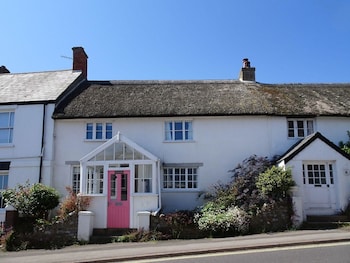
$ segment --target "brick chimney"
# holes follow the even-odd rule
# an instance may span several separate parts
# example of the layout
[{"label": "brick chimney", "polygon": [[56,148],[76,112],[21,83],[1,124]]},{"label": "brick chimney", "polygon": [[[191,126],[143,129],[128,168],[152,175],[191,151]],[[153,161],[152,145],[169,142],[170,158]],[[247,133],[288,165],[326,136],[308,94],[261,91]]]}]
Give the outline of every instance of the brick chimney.
[{"label": "brick chimney", "polygon": [[85,52],[83,47],[74,47],[72,48],[73,52],[73,70],[78,70],[82,71],[82,75],[87,79],[87,61],[88,57],[86,53]]},{"label": "brick chimney", "polygon": [[0,69],[0,74],[5,73],[10,73],[10,72],[5,66],[1,66]]},{"label": "brick chimney", "polygon": [[249,62],[248,58],[244,58],[242,62],[243,62],[243,65],[240,72],[239,76],[239,80],[242,81],[250,81],[255,82],[255,68],[250,66],[250,62]]}]

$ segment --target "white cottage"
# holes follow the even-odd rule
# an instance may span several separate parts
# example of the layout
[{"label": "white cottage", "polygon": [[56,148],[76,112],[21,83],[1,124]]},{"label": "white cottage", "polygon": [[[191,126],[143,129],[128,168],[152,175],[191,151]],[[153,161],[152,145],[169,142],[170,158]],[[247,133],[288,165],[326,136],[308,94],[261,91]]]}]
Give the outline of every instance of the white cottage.
[{"label": "white cottage", "polygon": [[[53,185],[63,192],[66,186],[72,186],[74,190],[93,197],[91,209],[95,213],[94,228],[123,227],[139,227],[141,214],[156,212],[161,208],[164,212],[185,209],[193,209],[203,203],[203,193],[219,181],[226,182],[231,179],[230,170],[247,157],[253,155],[273,157],[281,156],[280,165],[291,166],[294,178],[301,190],[310,195],[300,194],[299,213],[302,218],[309,214],[323,214],[327,211],[318,208],[312,197],[320,195],[318,183],[305,185],[308,180],[301,177],[303,166],[305,176],[323,176],[322,169],[327,167],[327,173],[333,175],[334,191],[338,197],[336,203],[330,198],[327,213],[335,213],[345,208],[350,197],[350,176],[346,176],[350,158],[337,147],[338,142],[347,140],[347,132],[350,128],[350,84],[264,84],[255,82],[255,69],[245,62],[238,80],[155,81],[85,81],[69,96],[57,106],[53,115],[55,122],[55,164]],[[333,142],[331,146],[321,148],[311,145],[289,160],[284,153],[295,144],[313,134],[323,142]],[[310,174],[307,170],[312,163],[316,165]]]}]

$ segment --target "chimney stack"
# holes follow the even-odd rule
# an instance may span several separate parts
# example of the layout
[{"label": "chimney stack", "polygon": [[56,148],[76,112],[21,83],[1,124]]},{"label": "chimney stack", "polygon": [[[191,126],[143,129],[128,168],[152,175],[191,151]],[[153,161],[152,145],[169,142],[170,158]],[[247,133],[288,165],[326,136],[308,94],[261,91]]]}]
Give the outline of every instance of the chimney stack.
[{"label": "chimney stack", "polygon": [[82,75],[87,79],[87,61],[88,57],[86,53],[85,52],[83,47],[74,47],[72,48],[73,52],[73,70],[78,70],[82,71]]},{"label": "chimney stack", "polygon": [[0,69],[0,74],[5,73],[10,73],[10,72],[5,66],[1,66]]},{"label": "chimney stack", "polygon": [[250,81],[255,82],[255,67],[251,67],[250,64],[250,62],[248,58],[244,58],[243,61],[243,65],[240,72],[239,79],[241,81]]}]

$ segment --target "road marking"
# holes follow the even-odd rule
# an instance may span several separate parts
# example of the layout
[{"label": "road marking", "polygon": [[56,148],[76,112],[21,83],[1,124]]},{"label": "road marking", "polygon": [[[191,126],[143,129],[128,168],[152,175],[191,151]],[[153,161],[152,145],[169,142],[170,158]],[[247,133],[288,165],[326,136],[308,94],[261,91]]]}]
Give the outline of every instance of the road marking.
[{"label": "road marking", "polygon": [[140,263],[161,262],[175,260],[199,258],[219,256],[233,255],[244,254],[254,253],[269,252],[285,250],[292,250],[312,248],[328,247],[337,246],[341,246],[350,245],[350,242],[338,242],[334,243],[315,244],[305,245],[301,245],[281,247],[268,248],[264,249],[256,249],[244,250],[228,252],[222,252],[206,253],[195,255],[189,255],[169,257],[163,256],[165,257],[160,258],[146,259],[142,260],[130,261],[125,261],[128,262]]}]

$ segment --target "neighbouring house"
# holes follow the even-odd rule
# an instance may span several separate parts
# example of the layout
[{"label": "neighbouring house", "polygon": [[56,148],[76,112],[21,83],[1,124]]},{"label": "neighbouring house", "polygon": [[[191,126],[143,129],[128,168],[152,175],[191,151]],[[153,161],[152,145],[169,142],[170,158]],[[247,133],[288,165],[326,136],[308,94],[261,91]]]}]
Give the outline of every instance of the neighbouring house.
[{"label": "neighbouring house", "polygon": [[[54,160],[52,185],[63,193],[66,186],[71,186],[75,192],[92,197],[91,210],[94,214],[93,228],[140,228],[140,215],[155,213],[161,210],[165,212],[186,209],[192,209],[204,203],[203,194],[218,182],[226,182],[231,179],[230,170],[252,154],[274,158],[279,157],[279,166],[290,167],[297,185],[295,193],[298,217],[303,221],[310,214],[335,214],[346,207],[350,197],[350,157],[338,148],[338,142],[347,140],[347,132],[350,128],[350,84],[264,84],[255,81],[255,68],[251,67],[249,60],[245,58],[238,80],[180,80],[158,81],[83,81],[75,90],[58,102],[52,116],[54,120]],[[87,58],[84,51],[81,61]]]},{"label": "neighbouring house", "polygon": [[[80,84],[84,79],[81,71],[75,70],[69,70],[12,74],[4,65],[0,69],[0,191],[4,189],[16,187],[18,184],[33,183],[42,183],[48,185],[52,185],[53,181],[54,163],[54,135],[55,131],[54,122],[52,118],[56,103],[63,99],[76,86]],[[2,217],[0,221],[4,221],[4,210],[5,205],[0,193],[0,210]]]}]

